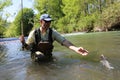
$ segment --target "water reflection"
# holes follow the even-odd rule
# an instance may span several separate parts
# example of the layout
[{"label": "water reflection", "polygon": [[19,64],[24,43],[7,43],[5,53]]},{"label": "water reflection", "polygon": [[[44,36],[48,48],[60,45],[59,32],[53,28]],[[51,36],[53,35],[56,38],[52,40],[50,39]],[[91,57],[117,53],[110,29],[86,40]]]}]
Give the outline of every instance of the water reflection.
[{"label": "water reflection", "polygon": [[[6,59],[4,59],[7,55],[7,50],[8,50],[4,44],[0,44],[0,62],[5,62],[3,61]],[[1,64],[2,63],[0,63],[0,64]]]}]

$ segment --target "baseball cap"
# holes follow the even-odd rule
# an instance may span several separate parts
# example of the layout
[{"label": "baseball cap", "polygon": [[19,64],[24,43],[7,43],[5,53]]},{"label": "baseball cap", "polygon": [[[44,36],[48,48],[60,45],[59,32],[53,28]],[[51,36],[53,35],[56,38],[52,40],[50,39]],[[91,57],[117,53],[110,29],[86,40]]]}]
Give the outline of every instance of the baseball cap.
[{"label": "baseball cap", "polygon": [[40,16],[40,20],[51,21],[52,21],[52,19],[49,14],[43,14]]}]

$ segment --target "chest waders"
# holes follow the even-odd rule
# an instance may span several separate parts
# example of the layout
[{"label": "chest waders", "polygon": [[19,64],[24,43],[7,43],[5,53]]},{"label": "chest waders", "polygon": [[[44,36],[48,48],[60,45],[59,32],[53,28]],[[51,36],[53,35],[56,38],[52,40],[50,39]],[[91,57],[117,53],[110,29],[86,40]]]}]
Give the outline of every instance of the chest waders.
[{"label": "chest waders", "polygon": [[33,44],[31,51],[31,56],[32,60],[36,62],[37,61],[51,61],[53,58],[52,57],[53,43],[52,34],[52,30],[53,29],[49,28],[48,41],[45,41],[45,42],[41,40],[41,34],[40,29],[36,29],[35,32],[35,38],[36,44]]}]

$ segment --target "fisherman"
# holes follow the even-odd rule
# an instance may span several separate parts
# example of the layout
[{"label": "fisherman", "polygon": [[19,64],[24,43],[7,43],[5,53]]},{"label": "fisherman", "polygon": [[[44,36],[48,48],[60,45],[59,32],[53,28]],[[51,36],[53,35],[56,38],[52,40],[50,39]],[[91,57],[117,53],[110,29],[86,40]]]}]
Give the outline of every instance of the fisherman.
[{"label": "fisherman", "polygon": [[20,40],[24,48],[31,50],[31,57],[33,61],[51,61],[53,59],[52,54],[53,46],[53,42],[56,41],[62,45],[76,52],[77,53],[83,55],[81,56],[86,56],[88,53],[88,51],[81,47],[77,47],[74,45],[69,41],[62,36],[61,35],[60,33],[59,33],[55,30],[51,28],[50,27],[51,23],[53,20],[50,16],[49,14],[42,14],[40,17],[40,26],[39,28],[32,31],[30,33],[27,40],[26,42],[23,35],[20,36]]}]

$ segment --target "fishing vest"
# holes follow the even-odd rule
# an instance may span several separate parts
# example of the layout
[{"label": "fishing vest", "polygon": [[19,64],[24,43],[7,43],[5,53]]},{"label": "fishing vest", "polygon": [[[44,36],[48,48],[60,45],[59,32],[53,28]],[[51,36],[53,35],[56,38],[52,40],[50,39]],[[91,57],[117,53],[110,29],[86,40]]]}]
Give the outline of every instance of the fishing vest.
[{"label": "fishing vest", "polygon": [[53,44],[52,34],[52,30],[53,29],[49,28],[48,41],[45,41],[45,42],[41,40],[41,34],[40,29],[41,28],[35,30],[35,42],[36,42],[32,48],[32,52],[38,51],[42,52],[45,56],[52,56]]}]

